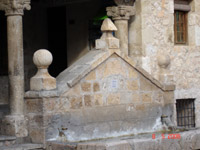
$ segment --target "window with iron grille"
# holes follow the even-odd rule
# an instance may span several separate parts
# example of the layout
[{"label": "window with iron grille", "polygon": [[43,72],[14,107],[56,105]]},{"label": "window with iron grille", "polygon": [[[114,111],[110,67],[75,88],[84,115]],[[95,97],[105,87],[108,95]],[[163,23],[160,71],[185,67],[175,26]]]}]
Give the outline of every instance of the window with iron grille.
[{"label": "window with iron grille", "polygon": [[175,44],[187,44],[187,12],[183,11],[175,10],[174,15],[174,30]]},{"label": "window with iron grille", "polygon": [[195,105],[194,103],[195,99],[178,99],[176,102],[177,118],[177,125],[181,127],[192,128],[196,127],[195,126]]}]

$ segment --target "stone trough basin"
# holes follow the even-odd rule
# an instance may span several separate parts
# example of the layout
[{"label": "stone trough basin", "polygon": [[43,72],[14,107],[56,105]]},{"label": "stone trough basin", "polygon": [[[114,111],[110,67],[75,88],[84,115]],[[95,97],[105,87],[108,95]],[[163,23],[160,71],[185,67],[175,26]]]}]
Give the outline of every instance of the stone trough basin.
[{"label": "stone trough basin", "polygon": [[200,139],[200,129],[194,129],[194,130],[179,132],[162,132],[150,133],[134,135],[115,138],[103,139],[101,140],[87,141],[75,143],[70,143],[58,141],[55,141],[47,142],[47,150],[61,150],[65,149],[74,150],[196,150],[200,149],[200,143],[198,142]]}]

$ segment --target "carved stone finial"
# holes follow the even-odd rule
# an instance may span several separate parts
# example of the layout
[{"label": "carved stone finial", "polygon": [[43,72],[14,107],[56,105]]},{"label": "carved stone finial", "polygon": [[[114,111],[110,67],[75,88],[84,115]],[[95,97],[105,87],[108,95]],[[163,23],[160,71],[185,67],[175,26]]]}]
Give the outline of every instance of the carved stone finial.
[{"label": "carved stone finial", "polygon": [[112,23],[111,19],[107,18],[103,21],[102,27],[101,25],[101,30],[103,33],[103,34],[100,39],[96,40],[96,49],[106,50],[109,49],[118,49],[119,47],[119,40],[117,38],[113,37],[113,31],[117,31],[117,29],[113,22]]},{"label": "carved stone finial", "polygon": [[22,15],[24,14],[24,10],[30,10],[31,8],[30,4],[30,0],[1,0],[0,3],[0,10],[6,11],[5,12],[7,16],[14,15]]},{"label": "carved stone finial", "polygon": [[48,70],[49,65],[51,65],[53,59],[52,55],[49,51],[44,49],[40,49],[34,53],[33,60],[34,64],[37,66],[38,70],[37,74],[33,77],[31,78],[30,85],[30,89],[36,91],[45,90],[49,90],[56,89],[56,79],[49,74],[47,68]]},{"label": "carved stone finial", "polygon": [[103,22],[102,26],[101,27],[101,31],[104,32],[108,31],[109,33],[109,31],[114,32],[112,31],[117,31],[117,29],[113,22],[108,18],[106,18]]}]

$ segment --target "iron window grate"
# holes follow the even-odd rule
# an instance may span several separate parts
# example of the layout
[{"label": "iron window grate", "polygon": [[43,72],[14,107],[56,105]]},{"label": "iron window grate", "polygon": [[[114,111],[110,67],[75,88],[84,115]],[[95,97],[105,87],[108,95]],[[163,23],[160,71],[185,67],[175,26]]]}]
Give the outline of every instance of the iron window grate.
[{"label": "iron window grate", "polygon": [[194,103],[195,99],[178,99],[176,102],[177,118],[177,125],[181,127],[192,128],[196,127],[195,126],[195,105]]}]

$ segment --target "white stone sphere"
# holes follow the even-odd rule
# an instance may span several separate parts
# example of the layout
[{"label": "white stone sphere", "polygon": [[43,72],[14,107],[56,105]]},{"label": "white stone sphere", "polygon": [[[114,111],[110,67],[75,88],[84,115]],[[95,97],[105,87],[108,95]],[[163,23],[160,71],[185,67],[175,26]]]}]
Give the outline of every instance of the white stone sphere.
[{"label": "white stone sphere", "polygon": [[49,64],[50,66],[53,60],[53,56],[52,55],[48,50],[44,49],[39,49],[41,50],[37,50],[34,54],[33,59],[34,64],[39,68],[48,68]]},{"label": "white stone sphere", "polygon": [[168,55],[159,55],[157,61],[158,59],[158,65],[162,68],[167,68],[169,66],[171,59],[170,61],[170,56]]}]

